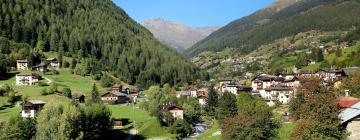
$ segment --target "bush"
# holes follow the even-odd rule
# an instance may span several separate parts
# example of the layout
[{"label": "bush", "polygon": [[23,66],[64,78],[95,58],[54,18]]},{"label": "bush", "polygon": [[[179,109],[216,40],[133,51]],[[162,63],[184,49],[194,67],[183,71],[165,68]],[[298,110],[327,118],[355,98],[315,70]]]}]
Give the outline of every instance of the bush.
[{"label": "bush", "polygon": [[7,94],[8,99],[8,103],[12,103],[10,104],[14,103],[16,98],[15,97],[15,93],[12,91]]},{"label": "bush", "polygon": [[49,86],[47,83],[43,82],[38,82],[38,85],[42,87],[47,86]]},{"label": "bush", "polygon": [[45,88],[41,90],[40,93],[40,94],[46,96],[44,95],[48,95],[47,89]]},{"label": "bush", "polygon": [[53,82],[50,86],[49,91],[48,89],[48,94],[53,94],[58,91],[57,90],[58,86],[55,84]]},{"label": "bush", "polygon": [[183,138],[189,135],[190,134],[192,129],[190,124],[184,120],[180,119],[178,120],[176,120],[173,125],[169,128],[170,132],[177,135],[177,138]]},{"label": "bush", "polygon": [[106,87],[111,87],[112,86],[114,82],[112,78],[105,74],[105,75],[102,76],[100,81],[101,85],[101,86]]},{"label": "bush", "polygon": [[52,69],[52,73],[55,75],[59,75],[59,71],[58,71],[54,69]]},{"label": "bush", "polygon": [[91,77],[93,77],[93,79],[98,81],[99,80],[102,78],[102,74],[95,74]]},{"label": "bush", "polygon": [[65,68],[69,68],[70,67],[70,63],[66,61],[64,61],[63,67]]},{"label": "bush", "polygon": [[64,88],[62,91],[62,95],[67,97],[70,98],[72,97],[72,92],[70,88]]}]

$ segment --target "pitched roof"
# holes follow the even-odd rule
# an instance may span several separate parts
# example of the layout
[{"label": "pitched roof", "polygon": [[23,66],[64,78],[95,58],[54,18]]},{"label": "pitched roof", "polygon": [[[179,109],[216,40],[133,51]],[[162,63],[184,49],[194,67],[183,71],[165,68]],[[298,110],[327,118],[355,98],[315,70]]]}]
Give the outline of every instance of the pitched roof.
[{"label": "pitched roof", "polygon": [[25,106],[29,106],[38,105],[42,105],[46,103],[46,102],[39,100],[28,100],[30,101],[26,101],[24,105]]},{"label": "pitched roof", "polygon": [[29,61],[25,60],[17,60],[18,63],[27,63]]},{"label": "pitched roof", "polygon": [[343,69],[334,69],[328,68],[324,68],[320,70],[326,72],[331,73],[339,73],[343,72]]},{"label": "pitched roof", "polygon": [[290,87],[280,86],[274,86],[276,87],[271,87],[264,89],[267,91],[289,91],[294,90],[294,89]]},{"label": "pitched roof", "polygon": [[177,108],[181,110],[182,110],[184,109],[171,103],[166,103],[160,106],[161,111],[162,110],[171,110]]},{"label": "pitched roof", "polygon": [[360,102],[359,102],[355,104],[348,108],[347,108],[344,110],[340,112],[339,116],[341,120],[341,122],[342,124],[349,121],[354,118],[355,118],[360,115]]},{"label": "pitched roof", "polygon": [[352,67],[350,68],[343,68],[343,69],[347,76],[348,75],[352,74],[359,71],[360,71],[360,67]]},{"label": "pitched roof", "polygon": [[44,67],[50,64],[48,63],[43,62],[35,66],[33,66],[33,68],[37,68]]},{"label": "pitched roof", "polygon": [[339,107],[344,108],[348,108],[357,103],[360,102],[360,99],[352,97],[353,96],[339,96],[338,99],[339,100],[337,104]]},{"label": "pitched roof", "polygon": [[117,84],[116,84],[111,87],[113,88],[118,88],[123,87],[121,85]]},{"label": "pitched roof", "polygon": [[120,92],[115,92],[117,93],[113,93],[114,95],[119,96],[129,96],[127,94]]}]

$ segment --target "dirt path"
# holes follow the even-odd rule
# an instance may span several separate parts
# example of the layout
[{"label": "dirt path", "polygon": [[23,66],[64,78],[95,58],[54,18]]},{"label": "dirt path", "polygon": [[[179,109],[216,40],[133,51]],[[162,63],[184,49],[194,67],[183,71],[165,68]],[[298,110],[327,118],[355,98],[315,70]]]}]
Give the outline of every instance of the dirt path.
[{"label": "dirt path", "polygon": [[46,77],[42,77],[49,82],[46,83],[49,84],[53,83],[52,82],[52,80]]}]

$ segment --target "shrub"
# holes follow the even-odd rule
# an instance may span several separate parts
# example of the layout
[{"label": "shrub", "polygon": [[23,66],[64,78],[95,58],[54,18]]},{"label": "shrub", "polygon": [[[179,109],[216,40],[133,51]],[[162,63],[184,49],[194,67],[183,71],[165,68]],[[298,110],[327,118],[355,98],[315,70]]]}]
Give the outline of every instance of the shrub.
[{"label": "shrub", "polygon": [[49,88],[48,93],[49,94],[55,94],[53,93],[57,92],[57,88],[58,88],[56,84],[52,83]]},{"label": "shrub", "polygon": [[105,87],[109,87],[113,85],[113,83],[114,83],[112,78],[105,74],[105,75],[102,76],[100,81],[101,85],[101,86]]},{"label": "shrub", "polygon": [[7,94],[8,99],[8,103],[14,103],[16,99],[15,96],[15,92],[12,91]]},{"label": "shrub", "polygon": [[38,82],[38,85],[42,87],[47,86],[48,86],[48,84],[44,82]]},{"label": "shrub", "polygon": [[59,75],[59,71],[58,71],[54,69],[52,69],[52,73],[55,75]]},{"label": "shrub", "polygon": [[178,120],[176,120],[173,125],[169,128],[170,132],[176,134],[179,139],[183,138],[189,135],[190,134],[192,129],[190,124],[184,120],[180,119]]},{"label": "shrub", "polygon": [[70,67],[70,63],[66,61],[64,61],[63,67],[65,68],[69,68]]},{"label": "shrub", "polygon": [[65,96],[69,98],[73,97],[72,96],[72,92],[70,88],[64,88],[62,91],[63,96]]},{"label": "shrub", "polygon": [[40,93],[40,94],[46,96],[44,95],[48,95],[47,89],[45,88],[41,90]]}]

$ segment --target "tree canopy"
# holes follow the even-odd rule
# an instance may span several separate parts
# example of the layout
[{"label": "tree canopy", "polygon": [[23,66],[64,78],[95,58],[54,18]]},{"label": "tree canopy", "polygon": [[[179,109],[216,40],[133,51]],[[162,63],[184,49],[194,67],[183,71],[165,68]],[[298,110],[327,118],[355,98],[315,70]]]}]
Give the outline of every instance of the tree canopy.
[{"label": "tree canopy", "polygon": [[[110,72],[122,80],[131,84],[137,84],[147,87],[154,84],[163,84],[168,83],[172,85],[186,83],[190,83],[199,77],[200,71],[192,64],[176,53],[167,48],[154,38],[150,32],[130,18],[123,10],[118,7],[110,0],[94,0],[90,1],[82,0],[73,0],[69,1],[57,0],[1,0],[0,5],[0,35],[7,38],[12,41],[27,44],[22,46],[21,49],[25,46],[30,50],[34,48],[39,51],[48,51],[57,52],[60,59],[64,56],[73,57],[77,59],[81,63],[81,75],[91,75],[100,74],[102,70]],[[0,59],[0,74],[6,71],[11,63],[20,57],[12,57],[13,59]],[[8,54],[13,51],[18,51],[9,42],[4,45],[0,45],[1,49],[0,58],[5,57],[1,54]],[[33,55],[26,54],[21,56],[29,56],[30,60],[38,60],[29,64],[33,65],[39,62],[39,55],[35,55],[36,59],[30,57]]]}]

